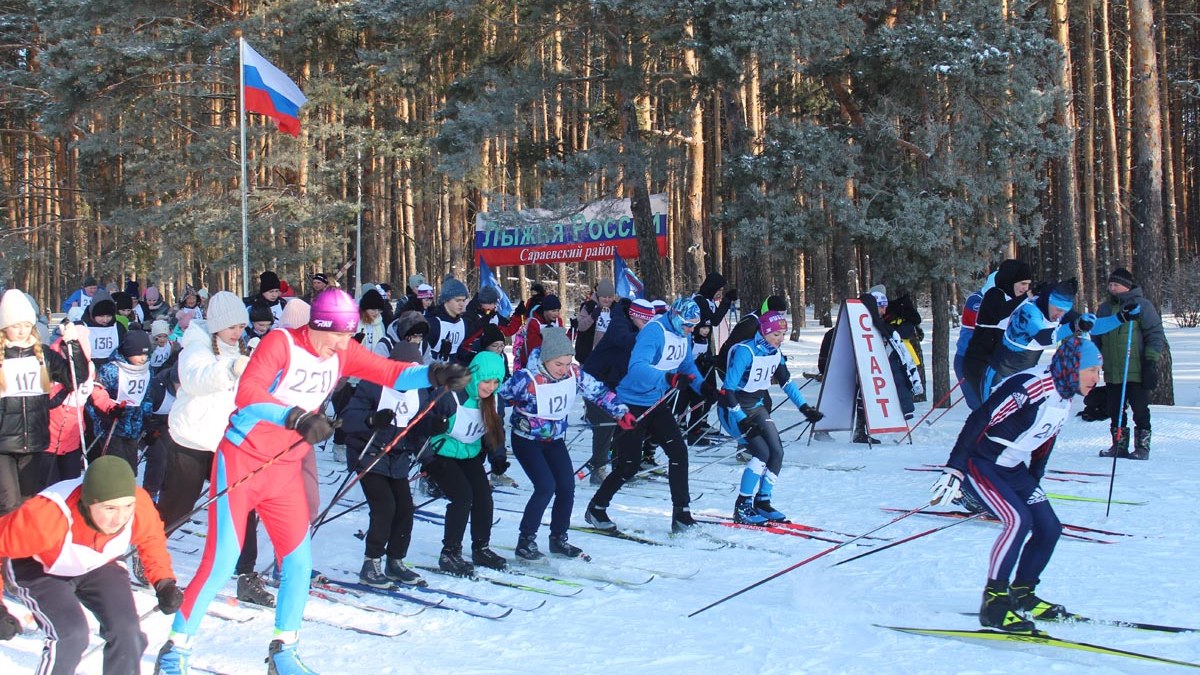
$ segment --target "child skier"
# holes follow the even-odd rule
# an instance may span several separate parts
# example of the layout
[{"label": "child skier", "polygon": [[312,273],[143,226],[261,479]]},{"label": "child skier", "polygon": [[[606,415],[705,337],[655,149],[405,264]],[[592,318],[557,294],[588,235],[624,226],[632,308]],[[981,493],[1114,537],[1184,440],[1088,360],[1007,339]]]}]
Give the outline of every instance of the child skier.
[{"label": "child skier", "polygon": [[[1055,440],[1067,418],[1073,396],[1089,394],[1100,379],[1101,356],[1096,346],[1085,337],[1073,336],[1063,341],[1048,366],[1037,366],[1018,373],[1003,381],[976,411],[971,412],[953,448],[943,474],[932,487],[932,504],[950,505],[965,487],[1000,518],[1003,528],[992,549],[979,618],[981,625],[1018,633],[1035,630],[1033,619],[1053,620],[1069,615],[1063,606],[1044,601],[1033,593],[1063,529],[1040,484]],[[1009,586],[1014,567],[1017,574]]]},{"label": "child skier", "polygon": [[744,469],[734,510],[734,520],[740,523],[759,524],[784,521],[787,517],[772,506],[771,499],[783,461],[783,446],[774,422],[770,417],[770,408],[765,405],[767,388],[773,382],[778,383],[809,423],[815,423],[825,416],[808,404],[796,384],[791,381],[785,358],[779,350],[789,328],[785,313],[771,311],[759,317],[759,335],[734,346],[730,351],[725,383],[718,412],[722,425],[731,436],[743,437],[751,457]]},{"label": "child skier", "polygon": [[[94,430],[97,437],[103,437],[101,454],[111,454],[125,459],[136,472],[139,463],[138,450],[144,427],[144,417],[153,413],[151,401],[146,397],[152,375],[148,362],[151,346],[149,335],[140,329],[132,329],[125,332],[114,358],[98,369],[97,381],[107,392],[110,398],[116,402],[116,407],[107,415],[102,415],[94,409]],[[107,421],[104,417],[111,417],[113,421]]]}]

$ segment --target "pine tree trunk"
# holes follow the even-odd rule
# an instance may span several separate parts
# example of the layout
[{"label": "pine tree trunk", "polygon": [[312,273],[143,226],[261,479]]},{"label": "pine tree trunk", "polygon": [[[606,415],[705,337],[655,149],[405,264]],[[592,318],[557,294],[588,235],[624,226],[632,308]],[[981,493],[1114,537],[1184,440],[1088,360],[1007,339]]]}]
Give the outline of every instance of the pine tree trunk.
[{"label": "pine tree trunk", "polygon": [[1100,296],[1101,272],[1097,263],[1097,242],[1095,154],[1096,108],[1095,90],[1094,25],[1095,20],[1092,0],[1085,0],[1082,45],[1082,90],[1083,99],[1080,118],[1083,184],[1082,199],[1082,221],[1081,262],[1083,270],[1082,287],[1083,304],[1089,307],[1097,307]]},{"label": "pine tree trunk", "polygon": [[[1073,139],[1063,156],[1052,163],[1054,176],[1058,240],[1058,278],[1083,277],[1079,252],[1078,207],[1079,202],[1075,145]],[[1069,19],[1067,0],[1053,0],[1053,22],[1055,38],[1064,51],[1056,79],[1063,92],[1063,99],[1055,112],[1055,121],[1074,137],[1077,131],[1074,113],[1074,95],[1070,54]]]},{"label": "pine tree trunk", "polygon": [[1127,264],[1131,251],[1123,247],[1121,236],[1122,231],[1120,161],[1118,146],[1111,32],[1109,0],[1100,0],[1099,10],[1101,53],[1100,63],[1103,94],[1101,101],[1103,139],[1102,164],[1104,179],[1104,226],[1107,245],[1103,257],[1109,268],[1101,271],[1106,272],[1122,263]]}]

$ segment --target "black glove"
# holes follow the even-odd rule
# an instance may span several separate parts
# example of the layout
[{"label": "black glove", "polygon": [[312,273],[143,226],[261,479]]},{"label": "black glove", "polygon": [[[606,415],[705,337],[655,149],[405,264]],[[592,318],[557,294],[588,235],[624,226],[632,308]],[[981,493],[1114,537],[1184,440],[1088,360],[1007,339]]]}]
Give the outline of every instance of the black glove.
[{"label": "black glove", "polygon": [[519,316],[523,317],[526,315],[527,309],[524,301],[522,299],[514,309],[512,316]]},{"label": "black glove", "polygon": [[739,296],[738,292],[736,288],[731,288],[726,290],[723,297],[727,301],[731,303],[737,301]]},{"label": "black glove", "polygon": [[750,417],[745,417],[738,422],[737,426],[744,439],[748,441],[759,433],[759,429],[757,425],[755,425]]},{"label": "black glove", "polygon": [[155,584],[155,589],[159,604],[159,608],[162,613],[168,615],[176,613],[182,604],[183,600],[183,593],[178,587],[175,579],[164,579]]},{"label": "black glove", "polygon": [[7,641],[11,639],[22,632],[20,622],[10,614],[2,602],[0,602],[0,641]]},{"label": "black glove", "polygon": [[446,387],[456,392],[465,389],[471,378],[469,370],[465,367],[459,364],[443,362],[436,362],[429,365],[428,377],[431,384],[436,387]]},{"label": "black glove", "polygon": [[1130,300],[1123,305],[1117,316],[1122,323],[1131,321],[1139,317],[1141,312],[1140,307],[1136,301]]},{"label": "black glove", "polygon": [[285,421],[285,428],[294,430],[301,434],[307,442],[314,445],[324,441],[333,435],[335,426],[322,414],[305,411],[299,407],[292,407],[289,412]]},{"label": "black glove", "polygon": [[1095,314],[1085,313],[1077,317],[1072,324],[1073,330],[1078,333],[1084,333],[1088,332],[1093,328],[1096,318]]},{"label": "black glove", "polygon": [[701,385],[701,393],[707,403],[715,403],[718,399],[718,395],[719,389],[715,382],[715,378],[706,378]]},{"label": "black glove", "polygon": [[395,412],[391,409],[383,409],[375,412],[372,416],[367,419],[367,426],[372,429],[377,430],[390,425],[395,419]]},{"label": "black glove", "polygon": [[500,475],[505,474],[511,463],[505,457],[498,457],[491,461],[491,473],[494,475]]},{"label": "black glove", "polygon": [[799,410],[804,416],[807,421],[814,424],[824,418],[825,414],[807,404],[805,404],[799,407]]},{"label": "black glove", "polygon": [[449,429],[449,423],[448,418],[431,412],[426,419],[428,420],[426,430],[430,436],[446,433]]},{"label": "black glove", "polygon": [[1156,389],[1158,385],[1158,362],[1144,358],[1141,365],[1141,375],[1142,379],[1141,383],[1144,390],[1148,391],[1152,391]]},{"label": "black glove", "polygon": [[356,342],[360,343],[360,344],[364,341],[365,337],[365,332],[358,332],[351,337]]},{"label": "black glove", "polygon": [[452,344],[449,339],[443,339],[440,346],[439,355],[440,360],[444,361],[448,361],[451,354]]}]

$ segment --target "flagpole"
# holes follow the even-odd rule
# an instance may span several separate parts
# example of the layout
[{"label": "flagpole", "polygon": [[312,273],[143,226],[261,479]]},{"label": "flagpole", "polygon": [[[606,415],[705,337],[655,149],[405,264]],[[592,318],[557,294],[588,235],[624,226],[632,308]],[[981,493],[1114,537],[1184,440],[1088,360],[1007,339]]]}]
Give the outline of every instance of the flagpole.
[{"label": "flagpole", "polygon": [[244,38],[239,37],[239,113],[240,147],[241,189],[242,256],[243,296],[248,297],[250,293],[249,280],[248,245],[248,181],[245,94]]}]

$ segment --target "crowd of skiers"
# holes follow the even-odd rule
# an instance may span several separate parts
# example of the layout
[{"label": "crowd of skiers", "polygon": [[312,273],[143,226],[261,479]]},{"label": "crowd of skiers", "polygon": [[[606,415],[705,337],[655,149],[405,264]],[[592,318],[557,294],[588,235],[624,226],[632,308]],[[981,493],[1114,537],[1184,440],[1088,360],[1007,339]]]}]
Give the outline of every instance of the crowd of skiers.
[{"label": "crowd of skiers", "polygon": [[[538,285],[510,316],[499,315],[499,291],[486,285],[475,293],[451,276],[436,291],[421,274],[410,276],[405,294],[393,299],[389,286],[366,284],[355,299],[320,273],[310,276],[311,294],[299,299],[273,272],[263,272],[254,296],[185,288],[182,301],[170,307],[155,286],[110,294],[89,277],[62,305],[69,318],[52,330],[30,297],[10,289],[1,300],[0,556],[7,559],[5,578],[50,636],[38,672],[72,673],[87,640],[79,631],[80,603],[108,623],[105,668],[114,674],[145,649],[127,587],[111,588],[116,562],[133,543],[135,575],[155,589],[163,612],[177,612],[169,639],[159,652],[156,673],[185,673],[202,616],[230,574],[237,574],[240,599],[276,607],[276,630],[267,652],[272,673],[308,672],[295,651],[313,563],[311,541],[321,517],[313,448],[335,435],[369,508],[361,582],[375,587],[425,582],[406,562],[415,512],[409,477],[418,469],[447,504],[439,569],[470,576],[476,565],[501,570],[509,563],[492,549],[493,487],[510,484],[508,446],[533,485],[516,534],[516,557],[542,559],[537,537],[545,510],[551,510],[548,552],[563,557],[586,556],[568,540],[577,477],[565,441],[576,398],[582,397],[593,440],[588,470],[596,490],[583,513],[591,527],[616,529],[606,510],[626,482],[657,467],[654,448],[665,451],[674,532],[692,529],[687,447],[710,443],[718,431],[706,421],[714,405],[720,430],[743,449],[745,463],[731,517],[738,523],[760,525],[787,519],[771,502],[785,457],[768,390],[775,382],[809,424],[824,417],[801,394],[779,349],[788,332],[787,302],[775,295],[741,317],[719,349],[714,333],[738,297],[719,273],[709,274],[696,293],[670,302],[617,298],[612,281],[600,280],[569,323],[559,298]],[[981,621],[1008,629],[1026,629],[1021,611],[1060,611],[1032,594],[1057,537],[1057,520],[1036,485],[1073,394],[1088,394],[1099,378],[1101,351],[1108,383],[1119,383],[1136,423],[1134,458],[1148,456],[1150,428],[1146,402],[1164,346],[1159,318],[1124,269],[1109,277],[1110,301],[1095,314],[1075,312],[1073,280],[1030,292],[1029,266],[1006,260],[964,312],[965,341],[955,362],[973,411],[934,491],[937,502],[971,499],[1001,516],[1008,540],[992,561]],[[923,393],[919,318],[907,296],[890,300],[881,286],[860,297],[887,340],[906,415]],[[207,507],[209,533],[199,568],[182,593],[175,583],[164,535]],[[275,548],[279,591],[272,597],[254,570],[260,522]],[[1114,453],[1128,453],[1121,406],[1110,393]],[[14,620],[0,608],[0,639],[12,638]],[[1058,347],[1049,366],[1037,366],[1039,353]],[[144,457],[142,489],[132,483]],[[463,549],[470,528],[470,561]]]}]

